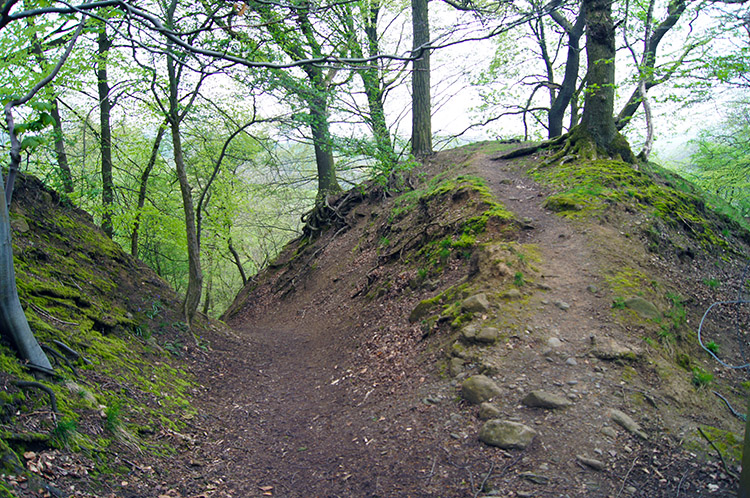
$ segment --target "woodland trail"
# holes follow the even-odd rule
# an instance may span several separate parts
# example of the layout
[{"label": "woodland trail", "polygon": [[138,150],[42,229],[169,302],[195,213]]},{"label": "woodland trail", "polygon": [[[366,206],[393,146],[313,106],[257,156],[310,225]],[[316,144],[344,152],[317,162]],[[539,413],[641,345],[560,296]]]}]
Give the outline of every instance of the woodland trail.
[{"label": "woodland trail", "polygon": [[[449,333],[432,345],[406,317],[419,301],[435,294],[397,290],[380,300],[354,300],[355,291],[376,258],[355,251],[365,237],[354,228],[330,240],[316,255],[315,270],[281,301],[272,293],[255,301],[250,312],[233,315],[228,324],[235,332],[213,334],[207,357],[192,364],[204,391],[198,396],[193,438],[174,462],[181,482],[171,486],[187,497],[410,497],[479,498],[481,483],[489,477],[497,496],[566,496],[609,497],[621,494],[627,483],[645,497],[674,496],[674,490],[644,473],[630,474],[634,461],[646,462],[664,474],[685,471],[688,459],[659,443],[642,441],[613,424],[608,413],[612,407],[636,415],[646,430],[658,435],[664,424],[653,396],[647,405],[631,394],[655,392],[660,386],[638,377],[624,387],[622,368],[596,358],[591,349],[612,340],[635,350],[643,332],[628,330],[612,319],[612,295],[605,293],[604,269],[619,268],[638,247],[619,236],[617,224],[599,225],[565,220],[542,207],[547,192],[519,169],[480,152],[469,157],[438,154],[437,167],[470,161],[467,173],[485,177],[493,194],[526,224],[518,242],[538,251],[534,284],[524,287],[527,299],[502,305],[497,312],[519,317],[503,332],[508,339],[467,361],[463,372],[451,380],[435,366],[444,359]],[[502,418],[527,424],[539,432],[535,442],[524,451],[504,451],[480,443],[478,409],[459,399],[462,378],[488,370],[504,392],[496,401]],[[570,399],[573,405],[563,410],[548,411],[521,406],[520,400],[530,391],[541,389]],[[580,463],[580,456],[604,460],[605,470],[595,470]],[[368,357],[364,352],[374,340],[387,345]],[[391,356],[405,355],[403,361],[390,361]]]}]

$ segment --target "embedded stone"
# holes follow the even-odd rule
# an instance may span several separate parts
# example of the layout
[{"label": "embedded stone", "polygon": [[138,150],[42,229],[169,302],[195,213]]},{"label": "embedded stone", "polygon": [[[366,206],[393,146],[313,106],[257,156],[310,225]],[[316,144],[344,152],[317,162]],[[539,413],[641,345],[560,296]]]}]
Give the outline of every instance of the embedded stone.
[{"label": "embedded stone", "polygon": [[461,305],[461,309],[463,312],[476,313],[486,312],[489,308],[489,302],[485,293],[481,293],[469,297],[464,300]]},{"label": "embedded stone", "polygon": [[525,449],[533,440],[537,433],[529,427],[520,423],[498,419],[493,419],[486,422],[481,429],[479,433],[479,439],[486,444],[504,449]]},{"label": "embedded stone", "polygon": [[631,297],[624,302],[626,307],[634,311],[643,318],[650,319],[654,319],[659,317],[660,313],[656,306],[647,300],[641,297]]},{"label": "embedded stone", "polygon": [[535,407],[549,409],[557,409],[567,407],[572,404],[569,400],[561,396],[537,390],[530,392],[527,396],[523,398],[522,403],[529,407]]},{"label": "embedded stone", "polygon": [[484,375],[475,375],[463,381],[461,392],[462,397],[473,404],[480,404],[498,395],[502,394],[501,388],[491,379]]}]

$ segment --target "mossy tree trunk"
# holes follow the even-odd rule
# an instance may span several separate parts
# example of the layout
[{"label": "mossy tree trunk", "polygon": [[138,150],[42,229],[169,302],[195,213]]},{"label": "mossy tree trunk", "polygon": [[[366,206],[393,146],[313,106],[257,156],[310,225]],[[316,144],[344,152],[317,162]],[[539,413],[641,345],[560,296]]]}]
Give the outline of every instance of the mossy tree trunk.
[{"label": "mossy tree trunk", "polygon": [[585,90],[584,107],[581,124],[593,140],[595,144],[605,150],[609,150],[617,134],[614,117],[615,79],[615,60],[616,52],[614,23],[612,17],[612,0],[583,0],[583,8],[586,21],[586,48],[588,61],[587,86]]}]

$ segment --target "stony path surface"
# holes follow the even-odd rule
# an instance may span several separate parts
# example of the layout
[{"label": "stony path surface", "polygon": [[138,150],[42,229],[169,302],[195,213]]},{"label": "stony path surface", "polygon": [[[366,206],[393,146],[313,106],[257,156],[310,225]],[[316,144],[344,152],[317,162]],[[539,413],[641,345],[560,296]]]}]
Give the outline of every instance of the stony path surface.
[{"label": "stony path surface", "polygon": [[[435,368],[435,360],[445,358],[411,329],[405,318],[424,295],[375,302],[365,311],[350,310],[358,283],[373,265],[351,256],[362,241],[347,232],[320,252],[312,278],[282,302],[248,315],[239,314],[230,321],[235,336],[214,336],[208,361],[194,363],[195,374],[204,384],[193,439],[174,463],[190,475],[177,486],[183,496],[240,497],[382,497],[577,496],[598,497],[627,496],[675,496],[671,480],[662,493],[651,469],[678,472],[682,467],[611,419],[612,408],[633,416],[651,434],[662,429],[658,410],[633,393],[649,393],[650,385],[623,383],[625,367],[596,359],[591,351],[615,338],[622,345],[635,347],[638,338],[611,319],[611,297],[605,293],[601,264],[614,264],[631,249],[625,241],[618,245],[617,228],[586,225],[562,219],[542,208],[545,192],[522,172],[482,154],[476,154],[469,172],[486,178],[494,195],[528,225],[519,242],[534,245],[539,253],[537,287],[516,311],[525,321],[505,342],[485,350],[452,380]],[[459,398],[461,382],[487,365],[493,366],[492,375],[503,393],[495,401],[501,417],[533,427],[539,435],[525,451],[504,451],[480,443],[476,437],[482,424],[475,408]],[[523,406],[520,400],[532,390],[544,390],[572,401],[572,407],[553,411]],[[371,356],[381,363],[366,362],[362,352],[376,340],[391,346]],[[483,495],[478,487],[485,478],[492,484]],[[586,459],[602,464],[599,470],[585,463]],[[631,472],[638,462],[646,471]],[[374,331],[366,324],[377,321]]]}]

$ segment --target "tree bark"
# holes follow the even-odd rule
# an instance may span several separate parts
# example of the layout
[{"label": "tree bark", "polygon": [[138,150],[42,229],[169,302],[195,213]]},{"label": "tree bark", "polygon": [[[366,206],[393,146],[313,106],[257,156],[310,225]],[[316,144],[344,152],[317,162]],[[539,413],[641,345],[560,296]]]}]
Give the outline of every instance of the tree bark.
[{"label": "tree bark", "polygon": [[433,154],[432,140],[431,119],[430,59],[429,49],[422,48],[430,43],[428,8],[428,0],[412,0],[413,51],[411,56],[415,57],[412,64],[413,69],[412,78],[412,125],[411,148],[412,155],[418,158]]},{"label": "tree bark", "polygon": [[327,95],[319,91],[309,99],[310,123],[315,152],[318,180],[317,202],[321,202],[328,195],[340,192],[341,188],[336,179],[335,164],[332,147],[328,118],[328,108]]},{"label": "tree bark", "polygon": [[185,221],[189,270],[188,279],[188,284],[183,305],[183,310],[187,325],[190,327],[200,302],[202,290],[203,278],[200,259],[200,249],[198,244],[194,210],[190,186],[188,181],[181,142],[180,125],[179,120],[171,120],[170,125],[176,171],[182,196]]},{"label": "tree bark", "polygon": [[[378,67],[374,65],[366,69],[363,69],[360,73],[368,102],[369,112],[369,123],[372,130],[378,152],[378,159],[387,171],[397,162],[385,116],[384,97],[385,90],[383,86],[382,76]],[[380,8],[379,2],[374,2],[370,8],[369,15],[365,20],[365,32],[368,44],[368,57],[374,57],[380,54],[377,26]],[[355,56],[362,57],[361,51]]]},{"label": "tree bark", "polygon": [[165,131],[165,126],[161,125],[158,129],[147,165],[141,175],[139,187],[139,192],[137,209],[132,232],[131,233],[131,248],[130,252],[133,257],[138,257],[139,231],[141,217],[147,194],[147,186],[149,177],[158,157],[159,148]]},{"label": "tree bark", "polygon": [[247,277],[241,262],[241,259],[239,254],[232,244],[232,240],[230,237],[228,240],[228,248],[233,258],[233,260],[239,271],[243,284],[243,286],[247,284]]},{"label": "tree bark", "polygon": [[17,290],[15,277],[8,208],[4,200],[0,202],[0,335],[10,339],[21,357],[36,367],[52,372],[52,367],[46,355],[41,348],[31,330],[21,305]]},{"label": "tree bark", "polygon": [[588,61],[587,84],[585,92],[584,106],[581,124],[592,138],[595,144],[606,151],[610,151],[617,134],[613,115],[615,91],[615,40],[614,25],[611,14],[612,0],[583,0],[583,8],[586,21],[586,46]]},{"label": "tree bark", "polygon": [[563,122],[566,110],[569,105],[577,87],[580,64],[580,42],[585,24],[585,19],[582,8],[574,24],[570,24],[562,15],[555,11],[551,13],[553,19],[565,30],[568,37],[568,49],[564,77],[557,94],[551,105],[548,115],[548,138],[554,138],[561,135],[563,130]]},{"label": "tree bark", "polygon": [[52,107],[50,113],[53,119],[53,132],[55,153],[58,164],[60,177],[63,185],[64,192],[71,194],[74,190],[73,180],[65,148],[61,117],[59,111],[58,99],[54,98],[51,103]]},{"label": "tree bark", "polygon": [[111,238],[113,234],[112,217],[114,194],[114,189],[112,171],[112,161],[111,126],[110,122],[111,112],[111,102],[109,96],[110,90],[107,72],[107,64],[108,52],[112,44],[106,32],[106,27],[104,23],[100,28],[98,35],[97,80],[100,114],[100,140],[101,162],[102,194],[102,230]]}]

